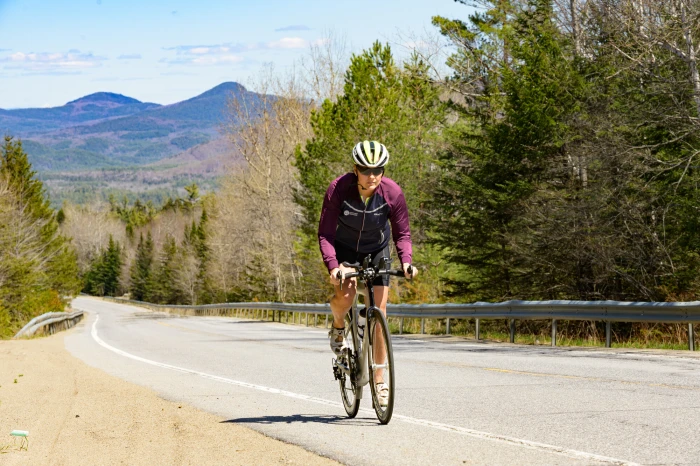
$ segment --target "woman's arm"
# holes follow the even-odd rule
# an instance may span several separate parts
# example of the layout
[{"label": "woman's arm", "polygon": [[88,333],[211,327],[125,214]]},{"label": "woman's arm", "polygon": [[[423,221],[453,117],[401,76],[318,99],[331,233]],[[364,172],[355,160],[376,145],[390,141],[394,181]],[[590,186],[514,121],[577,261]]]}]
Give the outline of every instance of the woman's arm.
[{"label": "woman's arm", "polygon": [[329,271],[338,267],[338,262],[336,258],[336,253],[334,245],[338,219],[340,212],[341,200],[337,188],[337,184],[338,180],[335,180],[329,187],[324,198],[319,224],[318,235],[320,249],[325,265]]}]

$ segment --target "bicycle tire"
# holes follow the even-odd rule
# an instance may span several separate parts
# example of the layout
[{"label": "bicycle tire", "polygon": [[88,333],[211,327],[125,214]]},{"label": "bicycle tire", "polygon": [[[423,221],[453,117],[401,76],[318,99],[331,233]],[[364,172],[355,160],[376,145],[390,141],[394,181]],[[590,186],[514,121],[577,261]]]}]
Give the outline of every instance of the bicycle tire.
[{"label": "bicycle tire", "polygon": [[[388,424],[392,417],[395,397],[395,381],[393,355],[392,345],[387,320],[381,311],[377,308],[373,308],[368,316],[368,325],[366,329],[369,333],[368,363],[370,380],[369,381],[374,409],[378,419],[381,424]],[[387,405],[383,408],[380,404],[375,383],[375,370],[383,370],[382,378],[384,383],[388,386],[389,392]],[[381,344],[386,352],[386,360],[384,365],[375,365],[374,360],[375,351]],[[377,338],[380,333],[383,338]]]},{"label": "bicycle tire", "polygon": [[[358,396],[358,392],[362,391],[362,387],[358,387],[353,379],[349,375],[342,373],[339,383],[341,394],[341,398],[346,412],[349,418],[355,418],[359,411],[360,403],[361,400]],[[345,320],[345,337],[348,344],[345,356],[352,373],[356,373],[356,365],[353,356],[355,349],[354,341],[352,333],[352,323],[348,315]]]}]

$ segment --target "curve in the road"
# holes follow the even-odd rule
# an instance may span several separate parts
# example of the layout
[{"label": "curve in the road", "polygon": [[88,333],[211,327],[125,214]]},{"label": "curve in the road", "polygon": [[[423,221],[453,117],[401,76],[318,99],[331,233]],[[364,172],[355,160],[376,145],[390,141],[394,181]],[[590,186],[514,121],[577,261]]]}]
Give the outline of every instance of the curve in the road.
[{"label": "curve in the road", "polygon": [[[485,432],[437,422],[395,414],[394,419],[407,423],[454,433],[475,438],[489,440],[565,456],[576,459],[593,461],[616,465],[636,466],[637,463],[590,453],[522,439]],[[108,350],[125,357],[147,364],[228,384],[297,399],[334,407],[343,408],[341,403],[297,393],[231,379],[155,361],[140,357],[114,347],[110,345],[100,338],[97,331],[97,324],[100,316],[96,314],[91,331],[91,336],[97,343]],[[374,411],[367,409],[360,410],[369,414],[374,414]]]}]

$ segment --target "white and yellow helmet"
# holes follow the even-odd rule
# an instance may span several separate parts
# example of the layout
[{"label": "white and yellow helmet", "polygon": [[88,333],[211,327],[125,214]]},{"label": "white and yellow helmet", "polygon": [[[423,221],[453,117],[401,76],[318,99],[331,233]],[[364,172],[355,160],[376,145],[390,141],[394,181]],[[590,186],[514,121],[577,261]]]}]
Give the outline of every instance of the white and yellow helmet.
[{"label": "white and yellow helmet", "polygon": [[377,141],[366,141],[359,142],[354,148],[352,154],[353,159],[356,164],[363,167],[384,167],[388,162],[389,158],[389,154],[385,146]]}]

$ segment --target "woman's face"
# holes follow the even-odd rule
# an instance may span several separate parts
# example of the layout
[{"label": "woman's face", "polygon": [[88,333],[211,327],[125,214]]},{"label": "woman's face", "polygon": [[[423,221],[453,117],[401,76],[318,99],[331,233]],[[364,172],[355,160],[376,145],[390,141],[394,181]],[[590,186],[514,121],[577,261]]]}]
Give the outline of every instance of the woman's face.
[{"label": "woman's face", "polygon": [[354,170],[358,178],[358,183],[363,189],[372,191],[377,188],[377,187],[381,181],[384,172],[383,168],[377,168],[361,167],[356,165]]}]

